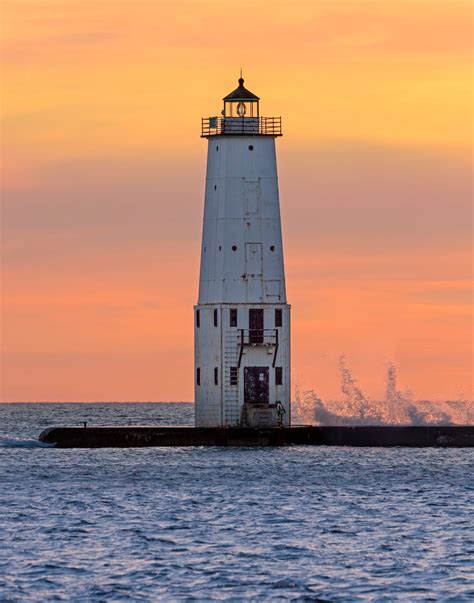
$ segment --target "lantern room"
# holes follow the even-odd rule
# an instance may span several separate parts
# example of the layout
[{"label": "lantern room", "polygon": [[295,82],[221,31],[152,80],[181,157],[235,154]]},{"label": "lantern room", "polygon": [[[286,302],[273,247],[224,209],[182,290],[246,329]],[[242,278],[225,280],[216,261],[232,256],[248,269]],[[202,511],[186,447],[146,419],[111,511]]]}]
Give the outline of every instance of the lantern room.
[{"label": "lantern room", "polygon": [[201,137],[206,138],[225,135],[246,136],[281,136],[281,117],[261,117],[259,106],[260,98],[244,87],[244,80],[241,76],[238,81],[239,86],[229,94],[223,98],[224,106],[220,116],[215,116],[202,119],[202,128]]},{"label": "lantern room", "polygon": [[235,90],[223,98],[224,104],[224,108],[222,112],[224,118],[259,118],[259,97],[248,90],[244,87],[244,80],[241,76],[238,81],[239,85]]}]

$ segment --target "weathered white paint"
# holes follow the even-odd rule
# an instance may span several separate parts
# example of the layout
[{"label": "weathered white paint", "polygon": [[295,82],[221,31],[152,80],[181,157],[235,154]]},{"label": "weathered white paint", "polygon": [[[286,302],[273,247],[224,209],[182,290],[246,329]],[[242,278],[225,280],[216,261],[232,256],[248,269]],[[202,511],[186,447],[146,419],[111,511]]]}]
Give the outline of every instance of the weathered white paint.
[{"label": "weathered white paint", "polygon": [[[198,305],[195,305],[195,426],[240,425],[244,393],[244,366],[269,367],[270,404],[281,401],[286,411],[284,423],[290,424],[290,309],[286,297],[275,147],[275,137],[260,135],[243,136],[228,134],[209,137]],[[249,329],[249,312],[251,308],[264,308],[264,329],[275,329],[275,309],[282,309],[282,326],[278,328],[278,347],[275,365],[282,368],[284,384],[276,386],[274,362],[275,345],[244,345],[237,385],[230,385],[231,367],[237,367],[240,351],[240,329]],[[238,327],[230,327],[230,308],[238,309]],[[196,371],[200,368],[200,386],[196,381]],[[214,380],[215,367],[218,372],[218,385]],[[217,310],[217,327],[214,323],[214,310]],[[196,318],[199,311],[199,328]]]}]

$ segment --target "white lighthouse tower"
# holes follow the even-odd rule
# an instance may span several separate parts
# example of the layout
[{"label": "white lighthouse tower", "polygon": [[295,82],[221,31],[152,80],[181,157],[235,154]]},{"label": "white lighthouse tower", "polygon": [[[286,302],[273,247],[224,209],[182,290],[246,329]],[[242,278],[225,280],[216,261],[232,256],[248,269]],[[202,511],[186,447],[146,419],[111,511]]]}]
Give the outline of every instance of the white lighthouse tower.
[{"label": "white lighthouse tower", "polygon": [[198,304],[194,308],[195,358],[195,425],[200,427],[223,426],[273,426],[290,424],[290,311],[286,296],[275,145],[275,138],[281,135],[281,117],[260,117],[258,97],[245,88],[242,76],[237,88],[225,97],[222,116],[202,119],[202,137],[208,138],[208,151]]}]

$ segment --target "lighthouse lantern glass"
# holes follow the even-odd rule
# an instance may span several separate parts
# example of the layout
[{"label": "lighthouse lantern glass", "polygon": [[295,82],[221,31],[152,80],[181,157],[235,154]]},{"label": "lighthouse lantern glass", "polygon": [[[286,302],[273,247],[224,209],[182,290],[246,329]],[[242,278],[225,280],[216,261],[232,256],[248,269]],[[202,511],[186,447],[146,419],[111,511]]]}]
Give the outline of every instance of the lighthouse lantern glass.
[{"label": "lighthouse lantern glass", "polygon": [[233,118],[237,117],[246,118],[251,118],[258,117],[259,113],[258,106],[258,101],[244,100],[233,100],[229,101],[224,101],[224,107],[223,116],[227,118]]}]

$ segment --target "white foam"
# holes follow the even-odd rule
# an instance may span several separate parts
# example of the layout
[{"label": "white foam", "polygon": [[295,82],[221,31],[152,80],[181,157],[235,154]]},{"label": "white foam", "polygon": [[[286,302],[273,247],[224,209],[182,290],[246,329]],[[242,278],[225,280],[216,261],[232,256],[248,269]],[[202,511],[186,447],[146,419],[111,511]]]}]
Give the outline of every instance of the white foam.
[{"label": "white foam", "polygon": [[54,447],[55,444],[41,442],[37,439],[31,438],[26,438],[16,437],[8,435],[0,435],[0,447],[20,447],[33,448],[38,447],[47,448]]},{"label": "white foam", "polygon": [[397,372],[394,363],[388,365],[386,395],[385,400],[372,400],[364,394],[348,366],[346,357],[341,356],[339,360],[339,368],[341,380],[341,388],[344,398],[339,401],[323,401],[314,390],[297,391],[293,414],[302,422],[320,425],[474,425],[474,403],[468,400],[442,401],[413,400],[410,391],[400,392],[397,387]]}]

